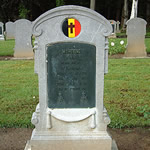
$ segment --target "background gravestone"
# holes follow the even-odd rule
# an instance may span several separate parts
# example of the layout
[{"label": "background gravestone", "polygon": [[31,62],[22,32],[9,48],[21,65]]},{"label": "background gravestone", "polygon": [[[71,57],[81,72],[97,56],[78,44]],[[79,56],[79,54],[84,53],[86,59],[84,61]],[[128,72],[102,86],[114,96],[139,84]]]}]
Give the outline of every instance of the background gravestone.
[{"label": "background gravestone", "polygon": [[76,6],[62,6],[51,10],[43,14],[34,21],[32,30],[35,37],[35,71],[38,75],[39,85],[39,103],[37,106],[35,111],[32,116],[32,122],[35,126],[35,129],[32,134],[31,139],[26,146],[25,150],[29,148],[32,150],[71,150],[81,150],[85,149],[90,150],[92,149],[97,150],[111,150],[112,139],[107,132],[107,125],[111,122],[103,103],[104,83],[104,75],[108,70],[108,36],[111,34],[112,30],[111,24],[104,17],[92,10],[87,8]]},{"label": "background gravestone", "polygon": [[127,48],[126,50],[125,57],[145,57],[147,56],[146,52],[145,43],[146,27],[146,23],[147,24],[145,20],[140,18],[132,18],[134,19],[130,19],[126,24],[127,24],[127,32],[126,30],[127,36]]},{"label": "background gravestone", "polygon": [[6,39],[14,39],[15,37],[15,24],[12,22],[7,22],[6,25]]},{"label": "background gravestone", "polygon": [[15,22],[15,44],[14,53],[14,57],[18,58],[22,58],[33,57],[34,55],[32,45],[32,25],[30,21],[25,19],[21,19],[16,21]]},{"label": "background gravestone", "polygon": [[120,22],[118,20],[116,23],[116,33],[120,33],[120,27],[119,29]]},{"label": "background gravestone", "polygon": [[4,40],[4,25],[1,21],[0,24],[0,40]]},{"label": "background gravestone", "polygon": [[112,32],[110,36],[108,37],[111,38],[116,38],[116,21],[112,20],[109,20],[109,21],[111,24],[112,28]]},{"label": "background gravestone", "polygon": [[114,20],[109,20],[112,26],[112,30],[113,28],[112,32],[113,34],[117,34],[116,33],[117,22]]}]

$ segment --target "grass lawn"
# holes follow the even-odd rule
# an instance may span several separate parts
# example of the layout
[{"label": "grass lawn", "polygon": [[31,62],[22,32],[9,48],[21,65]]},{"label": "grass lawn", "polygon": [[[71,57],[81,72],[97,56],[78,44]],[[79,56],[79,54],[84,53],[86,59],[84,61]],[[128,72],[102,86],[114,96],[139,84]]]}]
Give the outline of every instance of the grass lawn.
[{"label": "grass lawn", "polygon": [[[110,127],[118,128],[129,127],[144,127],[150,124],[150,70],[149,68],[150,64],[150,59],[109,59],[109,73],[105,77],[105,83],[104,102],[107,109],[110,117],[112,121]],[[0,127],[32,127],[30,122],[32,114],[35,110],[36,105],[38,102],[38,82],[37,75],[34,74],[34,64],[33,60],[29,60],[13,61],[0,61],[0,103],[1,101],[0,110]]]},{"label": "grass lawn", "polygon": [[15,40],[13,39],[9,39],[11,40],[1,41],[0,39],[0,56],[13,56],[14,52],[14,49],[13,51],[15,44]]},{"label": "grass lawn", "polygon": [[30,121],[32,112],[33,112],[38,101],[38,90],[37,75],[34,74],[33,65],[33,60],[31,61],[23,61],[19,60],[21,61],[0,61],[0,103],[1,101],[0,108],[0,126],[3,127],[3,126],[10,127],[15,127],[20,126],[24,127],[31,126]]}]

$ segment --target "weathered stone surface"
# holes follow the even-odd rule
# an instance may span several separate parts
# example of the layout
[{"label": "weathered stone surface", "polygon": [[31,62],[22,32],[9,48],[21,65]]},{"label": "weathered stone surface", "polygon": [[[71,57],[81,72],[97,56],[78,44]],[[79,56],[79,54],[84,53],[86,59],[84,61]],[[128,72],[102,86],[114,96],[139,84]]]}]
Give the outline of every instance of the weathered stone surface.
[{"label": "weathered stone surface", "polygon": [[32,38],[31,40],[32,34],[32,25],[30,21],[25,19],[22,19],[15,21],[15,40],[14,57],[19,58],[33,57],[34,55],[32,45]]},{"label": "weathered stone surface", "polygon": [[0,40],[4,40],[4,25],[1,21],[0,24]]},{"label": "weathered stone surface", "polygon": [[125,57],[145,57],[147,56],[146,52],[145,43],[146,25],[147,24],[145,20],[140,18],[134,18],[127,21],[127,47],[125,55]]},{"label": "weathered stone surface", "polygon": [[15,24],[12,22],[7,22],[6,25],[6,39],[14,39],[15,37]]},{"label": "weathered stone surface", "polygon": [[[104,76],[108,71],[108,36],[111,34],[112,30],[111,24],[104,17],[92,10],[87,8],[76,6],[61,6],[63,7],[58,7],[47,12],[42,15],[34,21],[32,30],[35,37],[35,71],[38,75],[39,85],[39,103],[37,106],[36,110],[33,114],[32,121],[35,126],[30,142],[31,150],[46,149],[54,150],[67,149],[79,150],[84,149],[93,149],[111,150],[112,140],[107,131],[107,125],[111,122],[103,103],[104,83]],[[81,32],[74,38],[66,36],[61,28],[66,18],[74,18],[78,20],[81,26]],[[74,32],[75,25],[71,23],[68,27],[71,32]],[[62,101],[67,103],[64,108],[60,103],[57,106],[57,102],[62,102]],[[88,104],[82,104],[80,108],[80,99]],[[76,75],[81,73],[81,76]],[[70,101],[72,105],[68,104]]]}]

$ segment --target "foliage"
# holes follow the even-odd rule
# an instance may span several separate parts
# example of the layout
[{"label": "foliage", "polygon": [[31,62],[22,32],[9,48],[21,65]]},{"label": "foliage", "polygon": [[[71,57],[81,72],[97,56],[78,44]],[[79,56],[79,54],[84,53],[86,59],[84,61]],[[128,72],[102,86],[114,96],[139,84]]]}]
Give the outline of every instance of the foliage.
[{"label": "foliage", "polygon": [[64,5],[64,0],[56,0],[56,7]]},{"label": "foliage", "polygon": [[[142,127],[149,126],[150,122],[149,114],[150,110],[149,98],[150,96],[150,71],[149,69],[150,63],[149,59],[109,59],[109,74],[105,75],[104,94],[104,100],[105,106],[111,119],[111,123],[109,126],[113,128],[136,127]],[[0,127],[33,127],[30,122],[32,114],[35,110],[39,98],[38,91],[38,80],[37,76],[33,73],[34,67],[34,60],[29,60],[12,61],[0,61],[1,70],[0,71],[0,99],[1,103],[0,108]]]},{"label": "foliage", "polygon": [[25,7],[23,3],[22,2],[19,6],[19,18],[24,19],[26,19],[28,14],[30,11],[26,8]]},{"label": "foliage", "polygon": [[[126,50],[127,40],[126,38],[111,38],[113,39],[109,39],[109,55],[120,54],[124,54]],[[150,38],[146,38],[145,40],[146,50],[149,55],[150,52]],[[124,43],[122,44],[119,43],[122,41],[124,41]],[[113,45],[114,42],[114,47]]]},{"label": "foliage", "polygon": [[[126,49],[126,45],[127,41],[126,39],[118,38],[111,38],[113,39],[109,39],[109,53],[110,55],[119,54],[123,54],[124,53]],[[121,41],[125,42],[122,44],[120,44]],[[114,42],[114,46],[113,44]]]}]

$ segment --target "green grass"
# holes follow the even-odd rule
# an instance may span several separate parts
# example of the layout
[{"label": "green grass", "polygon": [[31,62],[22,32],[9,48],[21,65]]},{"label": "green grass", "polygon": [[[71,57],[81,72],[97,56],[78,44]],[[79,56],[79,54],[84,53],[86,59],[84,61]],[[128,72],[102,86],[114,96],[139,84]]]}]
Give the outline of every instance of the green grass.
[{"label": "green grass", "polygon": [[[0,103],[1,101],[0,108],[0,127],[26,127],[30,126],[31,128],[31,124],[30,122],[32,113],[35,109],[35,107],[38,101],[38,90],[37,75],[34,74],[33,63],[33,61],[0,61],[0,68],[1,66],[0,73]],[[35,97],[35,98],[32,97],[36,96]]]},{"label": "green grass", "polygon": [[[104,102],[107,109],[110,117],[112,121],[109,126],[114,128],[135,127],[144,127],[150,125],[150,71],[149,67],[150,65],[150,59],[109,59],[109,73],[105,77],[105,83]],[[34,65],[33,60],[19,61],[0,61],[0,103],[0,127],[33,127],[30,122],[32,114],[35,110],[36,105],[38,102],[38,82],[37,75],[34,74]]]},{"label": "green grass", "polygon": [[120,128],[127,127],[140,127],[149,126],[150,124],[150,68],[149,70],[150,63],[150,59],[110,59],[109,62],[109,72],[105,77],[105,88],[104,97],[105,105],[107,109],[111,119],[111,122],[110,127]]},{"label": "green grass", "polygon": [[13,56],[14,50],[13,51],[15,44],[15,40],[13,39],[9,39],[11,40],[1,41],[0,42],[0,56]]}]

